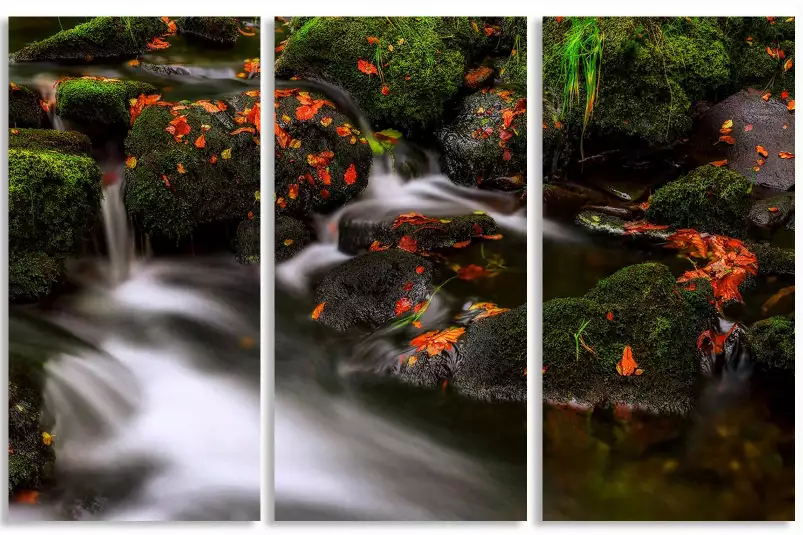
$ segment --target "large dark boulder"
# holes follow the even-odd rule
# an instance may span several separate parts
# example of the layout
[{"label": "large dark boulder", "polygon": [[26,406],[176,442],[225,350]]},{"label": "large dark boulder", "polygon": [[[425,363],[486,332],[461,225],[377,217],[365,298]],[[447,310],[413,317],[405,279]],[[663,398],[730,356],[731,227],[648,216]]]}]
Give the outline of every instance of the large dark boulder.
[{"label": "large dark boulder", "polygon": [[9,86],[9,98],[8,102],[9,110],[9,128],[41,128],[47,123],[47,116],[41,106],[41,95],[37,92],[23,85],[19,85],[12,83]]}]

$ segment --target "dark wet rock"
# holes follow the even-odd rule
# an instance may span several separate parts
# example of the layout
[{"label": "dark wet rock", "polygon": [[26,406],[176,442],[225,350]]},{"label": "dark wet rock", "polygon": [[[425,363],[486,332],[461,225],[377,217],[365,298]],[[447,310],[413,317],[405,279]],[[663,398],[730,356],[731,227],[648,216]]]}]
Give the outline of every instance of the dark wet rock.
[{"label": "dark wet rock", "polygon": [[186,34],[201,38],[222,45],[233,46],[236,42],[239,35],[237,20],[231,17],[182,17],[175,20],[178,29],[182,34]]},{"label": "dark wet rock", "polygon": [[[453,182],[465,186],[491,187],[504,176],[501,189],[507,190],[524,186],[526,182],[526,131],[526,95],[510,89],[490,89],[475,93],[466,98],[460,106],[457,117],[448,125],[436,133],[441,151],[441,164],[443,171]],[[506,127],[504,117],[508,117]]]},{"label": "dark wet rock", "polygon": [[[315,92],[309,93],[294,89],[285,89],[277,91],[275,151],[276,155],[275,178],[276,212],[283,215],[305,215],[312,211],[325,213],[335,209],[362,192],[368,184],[368,178],[372,163],[372,152],[362,132],[354,126],[353,120],[341,113],[325,95]],[[305,106],[302,101],[312,103]]]},{"label": "dark wet rock", "polygon": [[303,222],[293,218],[285,216],[276,216],[275,243],[275,253],[277,262],[289,259],[302,250],[305,246],[311,242],[311,236],[309,231]]},{"label": "dark wet rock", "polygon": [[677,228],[692,228],[702,231],[733,236],[743,236],[746,231],[746,219],[751,203],[750,192],[751,188],[750,181],[734,171],[705,164],[681,178],[663,186],[652,195],[649,207],[645,214],[646,218],[653,223],[670,225]]},{"label": "dark wet rock", "polygon": [[[627,231],[624,225],[628,222],[617,216],[596,211],[590,210],[585,210],[577,215],[575,219],[575,224],[594,234],[617,236],[625,235]],[[667,229],[652,229],[634,233],[633,237],[638,239],[647,238],[657,242],[663,241],[674,231]]]},{"label": "dark wet rock", "polygon": [[[175,239],[189,235],[200,223],[244,220],[259,207],[260,168],[259,147],[253,134],[244,131],[232,136],[232,130],[249,125],[235,125],[233,106],[222,112],[211,113],[198,106],[192,106],[180,112],[186,116],[190,131],[180,143],[165,129],[174,118],[167,106],[147,106],[138,116],[125,142],[126,155],[136,157],[135,167],[125,169],[125,203],[128,213],[145,233],[155,233]],[[199,149],[194,143],[204,134],[205,146]],[[209,131],[202,130],[201,125],[210,125]],[[184,168],[184,174],[179,171],[179,163]]]},{"label": "dark wet rock", "polygon": [[10,55],[11,62],[44,61],[76,61],[84,62],[88,60],[127,57],[134,57],[149,51],[146,44],[168,32],[167,24],[158,17],[95,17],[90,21],[60,32],[43,40],[33,43]]},{"label": "dark wet rock", "polygon": [[83,125],[116,126],[127,127],[130,122],[130,100],[135,99],[140,95],[149,95],[158,92],[155,87],[147,83],[130,81],[118,81],[79,79],[66,80],[59,83],[56,98],[58,115],[62,118]]},{"label": "dark wet rock", "polygon": [[91,150],[91,140],[85,135],[78,132],[43,129],[18,129],[16,132],[9,135],[9,148],[51,150],[67,154],[82,154],[89,155]]},{"label": "dark wet rock", "polygon": [[794,192],[786,194],[756,201],[753,205],[748,215],[748,219],[755,225],[768,228],[774,228],[782,225],[794,216]]},{"label": "dark wet rock", "polygon": [[[327,274],[315,290],[316,303],[326,303],[317,321],[341,332],[355,324],[377,329],[397,317],[396,308],[400,300],[413,307],[426,301],[431,291],[432,264],[427,260],[395,248],[387,251],[368,253],[341,264]],[[409,290],[404,289],[409,281]]]},{"label": "dark wet rock", "polygon": [[64,259],[77,251],[84,234],[96,223],[100,204],[100,170],[94,160],[85,155],[64,154],[49,150],[42,150],[11,148],[8,153],[9,173],[9,289],[11,300],[29,300],[44,297],[61,277]]},{"label": "dark wet rock", "polygon": [[[692,292],[678,286],[668,267],[653,262],[625,267],[602,281],[582,298],[557,298],[544,303],[544,358],[543,391],[545,400],[556,404],[577,403],[584,405],[596,405],[607,402],[631,405],[650,412],[687,414],[692,407],[695,384],[699,376],[699,363],[696,353],[696,337],[716,315],[710,302],[713,294],[710,284],[701,280]],[[631,347],[633,357],[643,371],[642,375],[620,376],[616,367],[627,344]],[[581,335],[586,345],[593,349],[594,354],[576,344],[574,335],[588,322]]]},{"label": "dark wet rock", "polygon": [[249,91],[247,92],[242,92],[232,96],[227,101],[232,108],[232,110],[227,110],[231,113],[237,112],[238,113],[244,113],[253,108],[256,103],[260,102],[261,96],[253,96],[255,95]]},{"label": "dark wet rock", "polygon": [[54,476],[54,446],[44,444],[42,433],[46,431],[52,433],[53,429],[44,427],[40,421],[42,404],[41,385],[34,382],[25,374],[17,373],[17,359],[12,359],[11,365],[8,395],[8,491],[10,495],[19,490],[38,490]]},{"label": "dark wet rock", "polygon": [[[697,121],[692,139],[693,144],[707,150],[719,139],[721,126],[727,120],[733,120],[733,131],[730,135],[735,138],[735,145],[719,143],[711,159],[727,159],[729,169],[749,179],[755,175],[755,183],[761,185],[780,190],[789,190],[794,184],[794,159],[781,159],[778,155],[783,151],[794,153],[795,128],[794,113],[788,110],[785,102],[779,100],[776,94],[766,102],[762,100],[760,91],[750,90],[743,90],[714,106]],[[769,153],[766,158],[757,153],[755,148],[760,145]],[[744,131],[746,125],[753,125],[749,132]],[[766,161],[762,166],[757,163],[760,158]],[[755,166],[761,169],[757,172],[753,171]]]},{"label": "dark wet rock", "polygon": [[260,260],[260,217],[255,217],[243,221],[237,226],[235,250],[238,261],[243,264],[259,264]]},{"label": "dark wet rock", "polygon": [[759,273],[766,275],[794,275],[795,271],[795,250],[777,247],[765,243],[745,242],[745,244],[752,253],[756,255],[759,267]]},{"label": "dark wet rock", "polygon": [[626,208],[604,205],[606,206],[602,206],[590,205],[586,207],[590,211],[622,218],[626,218],[632,215],[632,211]]},{"label": "dark wet rock", "polygon": [[42,108],[40,104],[41,97],[39,93],[23,85],[9,84],[9,127],[14,128],[40,128],[46,124],[47,120],[47,116]]},{"label": "dark wet rock", "polygon": [[421,225],[405,222],[394,228],[394,221],[380,222],[341,218],[338,227],[339,250],[351,254],[367,249],[376,241],[380,247],[397,245],[404,236],[412,237],[416,243],[417,250],[424,251],[452,247],[457,243],[469,241],[473,238],[497,233],[496,222],[487,214],[474,214],[472,215],[438,218],[434,221]]},{"label": "dark wet rock", "polygon": [[[485,37],[482,33],[474,32],[469,18],[433,17],[391,19],[384,17],[313,17],[292,33],[275,65],[276,75],[284,79],[293,76],[332,83],[342,88],[353,97],[370,122],[384,128],[390,126],[408,134],[411,130],[424,130],[441,119],[444,109],[443,102],[455,95],[463,83],[463,74],[466,63],[465,53],[460,47]],[[382,76],[366,74],[357,69],[357,59],[364,59],[382,71]],[[367,37],[376,37],[383,46],[368,42]],[[380,52],[383,60],[377,65],[376,56]]]},{"label": "dark wet rock", "polygon": [[141,63],[140,67],[143,71],[160,76],[192,76],[193,74],[191,69],[182,65],[167,65],[147,63]]},{"label": "dark wet rock", "polygon": [[783,316],[776,316],[757,322],[749,328],[747,337],[752,358],[762,370],[778,370],[794,372],[795,348],[795,325],[794,320]]},{"label": "dark wet rock", "polygon": [[583,193],[569,189],[557,184],[543,184],[543,193],[544,215],[548,217],[554,217],[563,216],[576,213],[582,209],[588,201],[589,197]]},{"label": "dark wet rock", "polygon": [[474,322],[467,330],[458,347],[459,363],[453,377],[452,386],[459,392],[467,396],[488,401],[511,401],[526,402],[527,384],[526,368],[527,364],[527,315],[526,304],[510,311]]}]

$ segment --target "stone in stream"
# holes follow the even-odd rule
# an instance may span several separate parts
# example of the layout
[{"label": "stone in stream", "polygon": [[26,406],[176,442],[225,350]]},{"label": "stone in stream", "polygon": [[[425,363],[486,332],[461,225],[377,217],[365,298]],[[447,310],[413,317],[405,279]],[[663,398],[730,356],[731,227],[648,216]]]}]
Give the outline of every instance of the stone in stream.
[{"label": "stone in stream", "polygon": [[[219,108],[208,103],[189,103],[174,116],[170,106],[151,105],[144,108],[136,119],[125,141],[126,160],[124,200],[128,213],[142,231],[177,239],[191,234],[198,225],[208,222],[242,221],[259,208],[260,164],[258,139],[260,132],[242,131],[232,136],[234,131],[244,128],[254,129],[254,125],[235,123],[235,107],[227,104],[225,111],[210,111]],[[180,115],[185,116],[190,131],[178,141],[166,129]]]},{"label": "stone in stream", "polygon": [[90,138],[79,132],[44,129],[18,129],[9,135],[9,148],[51,150],[66,154],[79,154],[90,155],[91,149],[91,142]]},{"label": "stone in stream", "polygon": [[155,87],[147,83],[112,79],[93,79],[78,78],[59,81],[56,97],[56,107],[57,113],[61,118],[83,126],[114,127],[127,128],[130,123],[130,100],[135,99],[140,95],[150,95],[158,92]]},{"label": "stone in stream", "polygon": [[486,89],[468,96],[459,107],[457,118],[436,133],[441,152],[441,164],[443,172],[455,183],[465,186],[475,186],[506,190],[520,190],[526,183],[526,150],[527,146],[526,125],[526,94],[510,89]]},{"label": "stone in stream", "polygon": [[647,220],[653,223],[670,225],[675,228],[692,228],[701,231],[738,237],[745,235],[747,226],[746,219],[752,202],[750,196],[751,186],[750,181],[734,171],[710,165],[703,165],[684,176],[659,188],[651,197],[650,204],[645,214]]},{"label": "stone in stream", "polygon": [[179,32],[201,38],[221,45],[230,46],[234,46],[239,36],[239,33],[237,20],[231,17],[181,17],[175,20]]},{"label": "stone in stream", "polygon": [[297,88],[275,90],[276,107],[275,144],[276,161],[275,170],[276,214],[302,216],[312,212],[330,212],[362,192],[368,184],[368,178],[372,163],[372,152],[363,133],[354,125],[354,121],[339,111],[333,102],[321,93],[304,91]]},{"label": "stone in stream", "polygon": [[759,368],[767,371],[772,370],[788,371],[794,373],[795,347],[795,320],[782,316],[775,316],[755,323],[749,328],[747,337],[752,359],[757,364]]},{"label": "stone in stream", "polygon": [[[699,118],[695,125],[695,131],[692,137],[692,143],[707,151],[721,136],[719,131],[723,123],[728,120],[733,120],[733,131],[730,135],[736,140],[734,145],[719,143],[711,159],[727,159],[729,169],[749,179],[755,175],[755,183],[764,186],[780,190],[788,190],[794,186],[794,159],[783,159],[778,156],[780,152],[795,152],[795,123],[794,112],[789,111],[785,102],[778,99],[778,95],[774,95],[766,102],[762,99],[760,90],[742,90],[714,106]],[[769,154],[765,157],[757,153],[757,146],[763,147]],[[750,131],[745,131],[746,125],[752,125]],[[765,161],[761,166],[756,162],[760,159]],[[759,167],[759,171],[755,172],[753,167]],[[795,87],[792,83],[790,91]]]},{"label": "stone in stream", "polygon": [[275,256],[277,262],[286,260],[294,256],[311,242],[311,235],[305,224],[301,221],[287,216],[276,216],[275,241]]},{"label": "stone in stream", "polygon": [[143,71],[160,76],[170,77],[171,76],[193,76],[193,73],[191,69],[182,65],[168,65],[148,63],[141,62],[139,66]]},{"label": "stone in stream", "polygon": [[259,264],[260,260],[260,219],[258,216],[243,221],[238,225],[236,233],[236,243],[235,247],[237,260],[243,264]]},{"label": "stone in stream", "polygon": [[[574,403],[585,406],[593,406],[606,402],[630,405],[649,412],[687,414],[694,404],[694,387],[699,375],[699,363],[696,351],[697,337],[715,317],[715,310],[711,302],[713,294],[710,283],[700,280],[693,292],[678,286],[667,266],[655,263],[645,263],[626,267],[601,281],[582,298],[557,298],[544,303],[543,328],[543,391],[545,401],[558,404]],[[643,374],[624,376],[616,371],[626,345],[630,346],[634,358]]]},{"label": "stone in stream", "polygon": [[339,331],[344,331],[353,325],[362,325],[373,329],[383,326],[404,313],[426,302],[432,289],[432,264],[427,260],[398,249],[369,253],[352,259],[332,269],[315,288],[315,301],[321,308],[316,321]]},{"label": "stone in stream", "polygon": [[84,62],[96,59],[135,57],[148,51],[147,44],[157,37],[163,36],[169,31],[166,23],[158,17],[95,17],[88,22],[80,24],[71,29],[65,30],[45,39],[33,43],[10,55],[10,61],[15,62],[44,61],[65,61]]},{"label": "stone in stream", "polygon": [[[485,214],[477,214],[439,218],[429,218],[421,214],[403,214],[393,221],[379,222],[340,218],[338,230],[338,246],[341,251],[351,254],[370,248],[375,241],[379,247],[396,246],[403,240],[415,240],[415,251],[429,251],[434,249],[449,248],[457,244],[464,247],[474,238],[479,238],[484,235],[492,235],[497,233],[497,225],[491,217]],[[406,216],[413,217],[412,223],[409,218],[405,221]]]},{"label": "stone in stream", "polygon": [[775,228],[782,225],[794,217],[794,192],[790,192],[782,195],[756,201],[750,210],[748,217],[751,223],[758,226],[768,228]]},{"label": "stone in stream", "polygon": [[40,103],[42,99],[40,94],[26,86],[12,83],[9,86],[9,98],[8,102],[9,110],[9,126],[12,128],[40,128],[46,125],[47,121],[47,116]]},{"label": "stone in stream", "polygon": [[97,221],[101,197],[100,184],[101,172],[94,160],[84,154],[66,154],[49,149],[30,148],[10,148],[8,152],[9,178],[9,216],[8,225],[9,247],[9,295],[12,300],[32,300],[45,296],[62,277],[64,260],[78,251],[80,243],[85,234]]}]

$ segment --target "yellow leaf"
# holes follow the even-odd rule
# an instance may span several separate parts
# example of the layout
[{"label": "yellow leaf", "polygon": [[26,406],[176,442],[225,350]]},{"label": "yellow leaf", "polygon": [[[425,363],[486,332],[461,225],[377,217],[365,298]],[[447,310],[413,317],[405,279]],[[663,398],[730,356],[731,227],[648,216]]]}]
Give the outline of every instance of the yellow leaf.
[{"label": "yellow leaf", "polygon": [[225,159],[230,159],[231,157],[231,148],[230,148],[223,150],[221,153],[222,158]]}]

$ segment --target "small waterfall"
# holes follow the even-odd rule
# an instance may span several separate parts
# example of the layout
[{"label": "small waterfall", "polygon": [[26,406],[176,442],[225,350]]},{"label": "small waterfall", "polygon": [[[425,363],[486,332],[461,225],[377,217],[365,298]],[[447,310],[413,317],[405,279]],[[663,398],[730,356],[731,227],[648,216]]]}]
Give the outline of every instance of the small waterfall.
[{"label": "small waterfall", "polygon": [[109,260],[110,278],[113,284],[119,284],[128,277],[129,267],[133,259],[133,242],[129,237],[126,213],[122,198],[122,177],[123,166],[119,164],[113,172],[117,177],[103,187],[102,212]]}]

